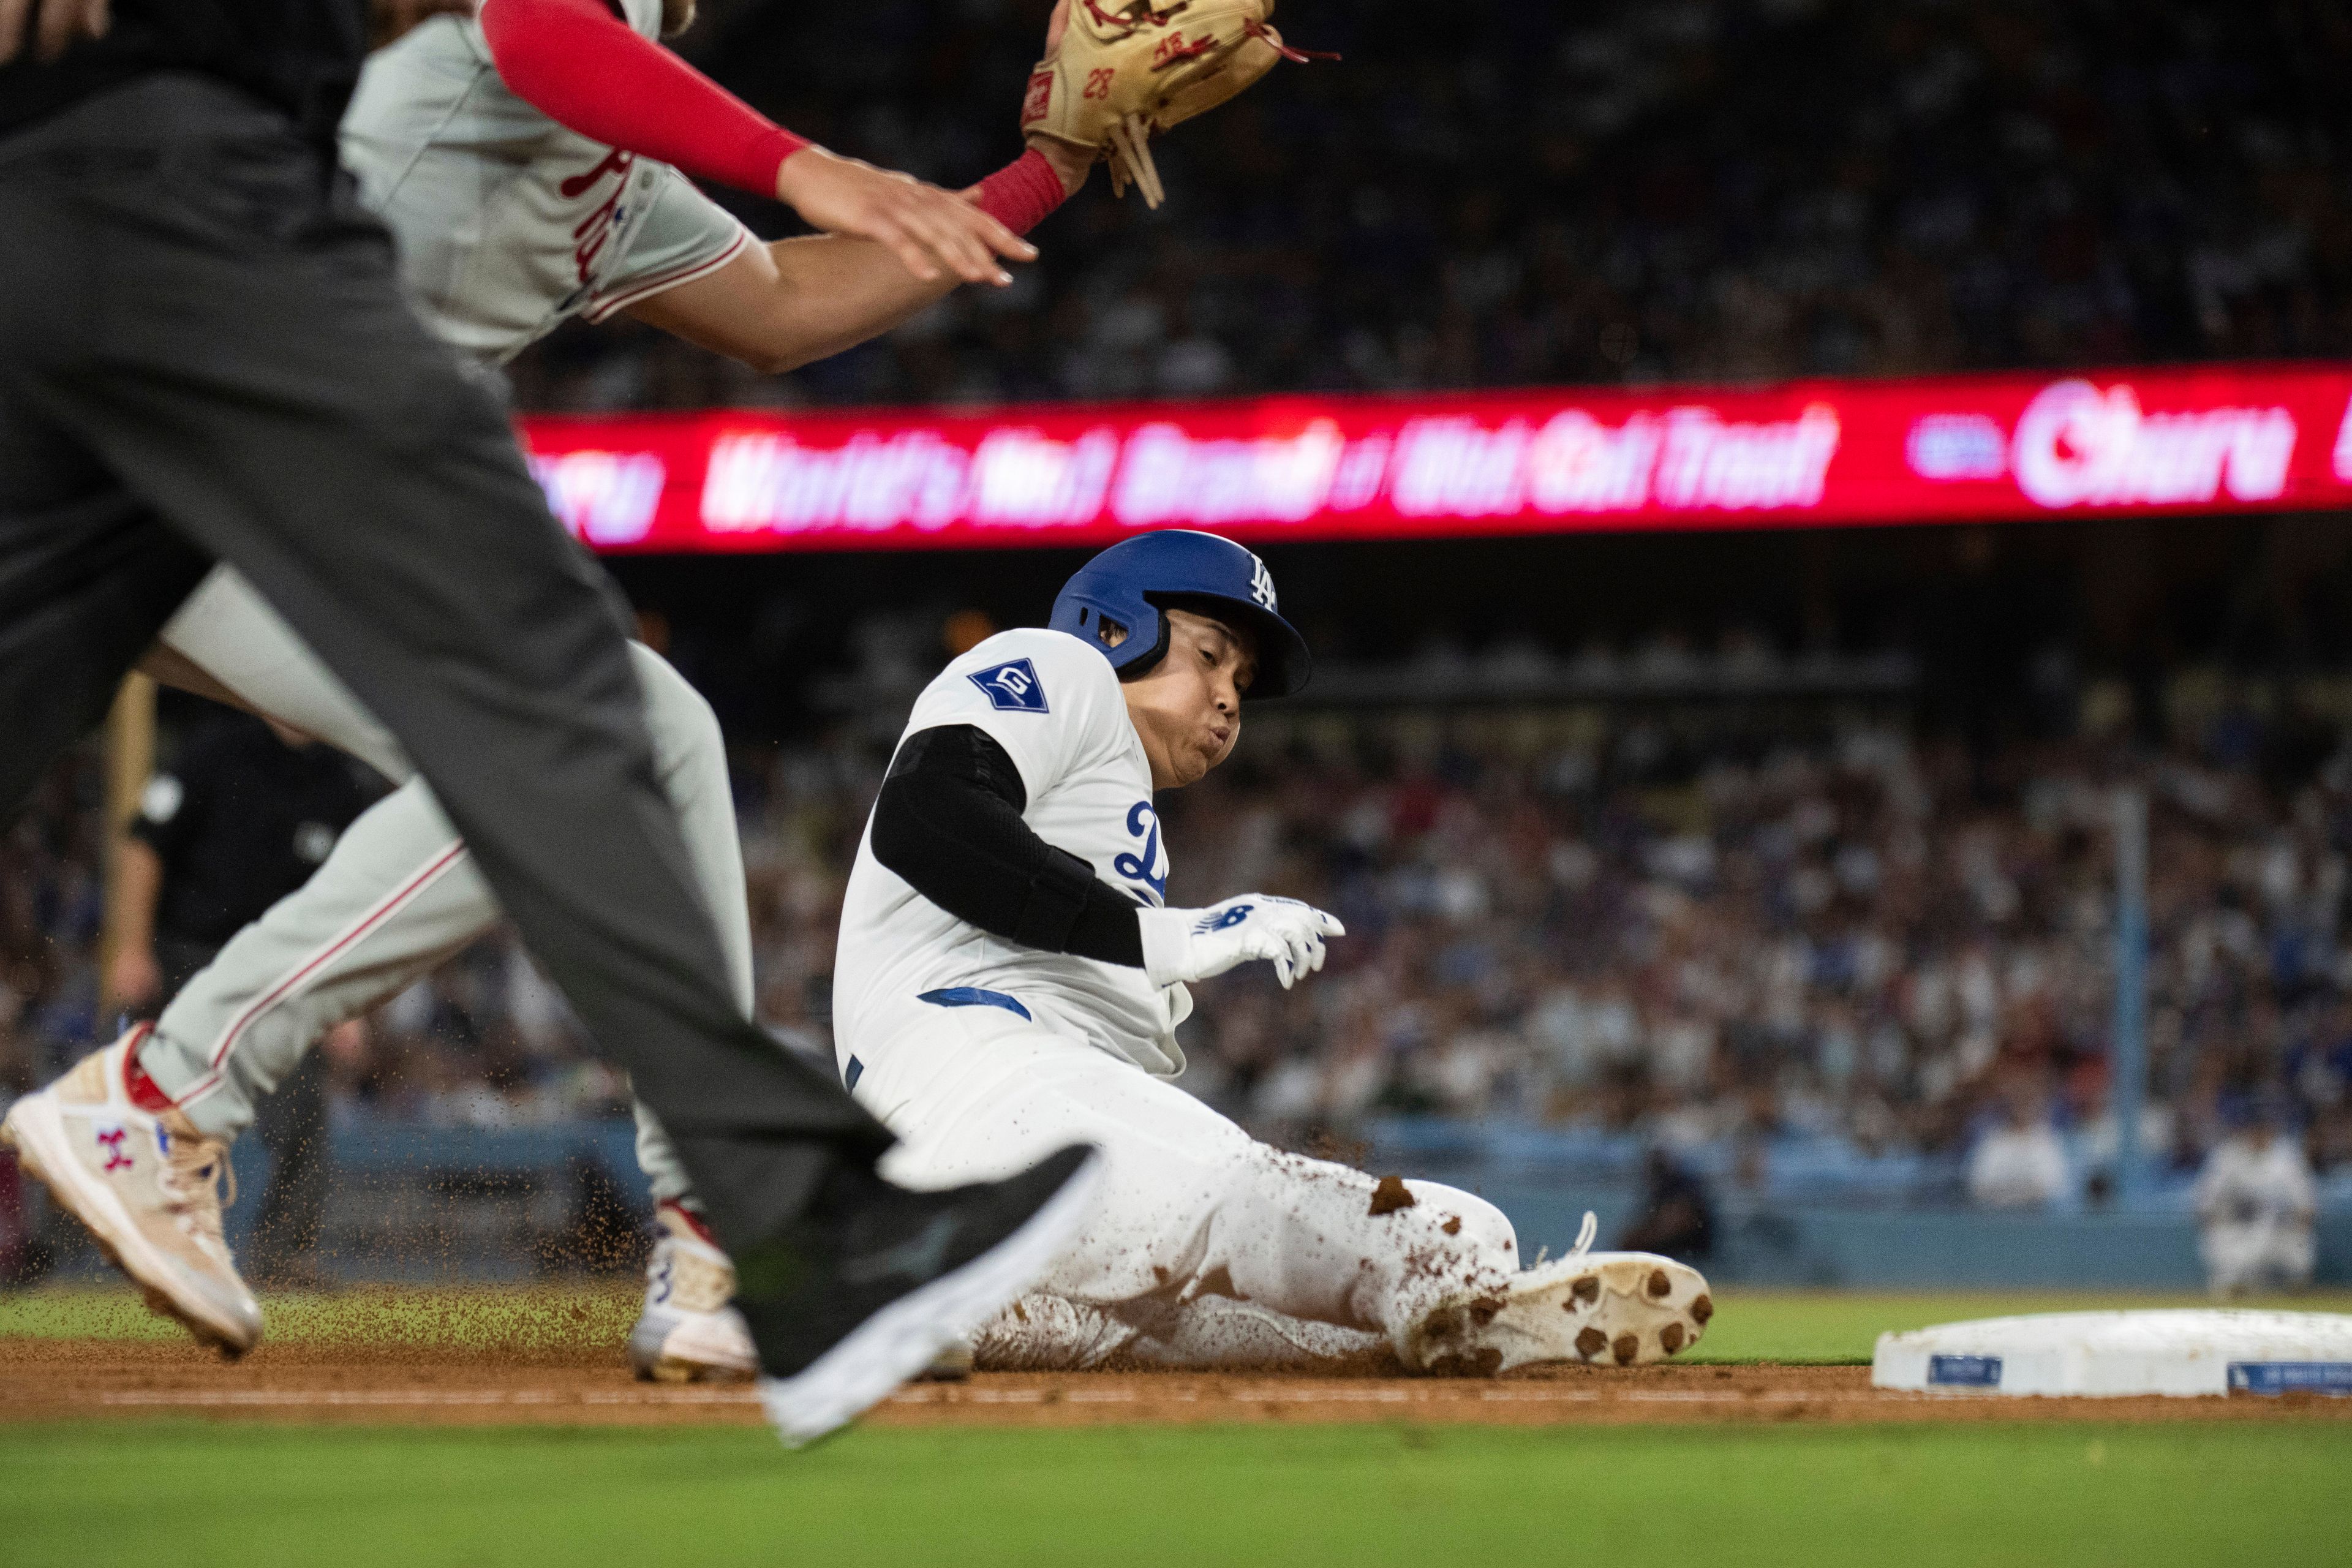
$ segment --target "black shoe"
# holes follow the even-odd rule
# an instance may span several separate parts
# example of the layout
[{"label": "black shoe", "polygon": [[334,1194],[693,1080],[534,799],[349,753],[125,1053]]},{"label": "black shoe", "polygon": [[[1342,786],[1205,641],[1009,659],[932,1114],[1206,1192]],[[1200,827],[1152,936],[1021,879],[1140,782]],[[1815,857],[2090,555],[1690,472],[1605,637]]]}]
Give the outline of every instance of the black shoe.
[{"label": "black shoe", "polygon": [[787,1446],[799,1447],[844,1425],[920,1372],[948,1345],[972,1333],[1026,1289],[1050,1266],[1088,1215],[1103,1164],[1091,1146],[1075,1144],[1007,1180],[933,1192],[899,1189],[867,1170],[829,1174],[803,1216],[780,1237],[736,1255],[738,1307],[748,1323],[762,1365],[761,1400]]}]

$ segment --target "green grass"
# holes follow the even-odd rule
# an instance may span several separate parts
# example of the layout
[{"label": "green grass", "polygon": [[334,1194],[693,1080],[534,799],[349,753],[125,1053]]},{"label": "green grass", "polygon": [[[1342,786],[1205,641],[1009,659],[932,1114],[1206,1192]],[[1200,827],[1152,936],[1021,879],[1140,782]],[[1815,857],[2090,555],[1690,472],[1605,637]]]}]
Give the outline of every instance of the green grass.
[{"label": "green grass", "polygon": [[[2264,1425],[1469,1428],[1395,1425],[1033,1430],[861,1429],[808,1454],[786,1455],[765,1432],[735,1428],[389,1428],[171,1420],[0,1426],[0,1563],[434,1568],[443,1565],[807,1563],[839,1568],[868,1563],[1180,1568],[1574,1562],[1620,1550],[1646,1562],[1822,1568],[2039,1563],[2144,1568],[2244,1561],[2273,1568],[2347,1561],[2342,1503],[2352,1468],[2352,1425],[2292,1420]],[[507,1290],[376,1290],[270,1300],[272,1337],[280,1343],[617,1344],[635,1308],[629,1288],[610,1285]],[[1702,1360],[1864,1361],[1880,1331],[2005,1312],[2161,1304],[2156,1298],[2105,1295],[1847,1295],[1730,1291]],[[67,1336],[169,1341],[180,1335],[117,1287],[60,1287],[0,1296],[0,1341]],[[2292,1303],[2322,1310],[2352,1307],[2341,1293]]]},{"label": "green grass", "polygon": [[[621,1343],[637,1310],[635,1282],[614,1284],[493,1289],[366,1289],[329,1296],[269,1295],[265,1300],[272,1342],[536,1346]],[[1867,1363],[1879,1332],[1973,1318],[2024,1312],[2209,1304],[2203,1297],[2080,1292],[1852,1293],[1740,1290],[1722,1292],[1719,1311],[1691,1360],[1707,1362]],[[0,1339],[74,1337],[171,1341],[183,1337],[178,1327],[146,1311],[127,1287],[59,1286],[0,1295]],[[2300,1310],[2352,1312],[2352,1292],[2336,1291],[2268,1303]]]},{"label": "green grass", "polygon": [[2257,1426],[1481,1429],[1398,1426],[859,1431],[809,1453],[790,1454],[750,1430],[387,1430],[145,1422],[0,1428],[0,1557],[12,1563],[431,1568],[445,1564],[918,1564],[1178,1567],[1620,1562],[1821,1568],[2047,1563],[2090,1568],[2250,1563],[2275,1568],[2345,1562],[2344,1484],[2352,1468],[2352,1428],[2332,1424]]},{"label": "green grass", "polygon": [[[594,1344],[621,1345],[639,1309],[640,1286],[628,1283],[515,1287],[425,1288],[365,1287],[331,1294],[264,1293],[268,1338],[274,1343],[546,1348]],[[179,1342],[187,1339],[183,1328],[147,1310],[136,1293],[123,1284],[50,1286],[0,1294],[0,1342],[14,1338]]]}]

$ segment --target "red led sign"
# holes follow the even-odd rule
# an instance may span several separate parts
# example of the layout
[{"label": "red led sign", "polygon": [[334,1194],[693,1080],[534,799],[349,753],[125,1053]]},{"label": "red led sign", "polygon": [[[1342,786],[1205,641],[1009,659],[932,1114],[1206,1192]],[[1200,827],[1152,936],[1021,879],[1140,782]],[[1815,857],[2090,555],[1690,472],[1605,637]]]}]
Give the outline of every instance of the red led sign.
[{"label": "red led sign", "polygon": [[566,527],[604,551],[728,551],[1103,543],[1141,528],[1202,526],[1255,542],[1624,530],[1987,521],[2051,516],[2293,510],[2352,507],[2352,367],[2324,363],[1793,384],[1764,389],[1551,390],[1402,397],[1344,395],[1150,404],[1021,405],[982,412],[884,410],[530,418],[521,422],[535,468]]}]

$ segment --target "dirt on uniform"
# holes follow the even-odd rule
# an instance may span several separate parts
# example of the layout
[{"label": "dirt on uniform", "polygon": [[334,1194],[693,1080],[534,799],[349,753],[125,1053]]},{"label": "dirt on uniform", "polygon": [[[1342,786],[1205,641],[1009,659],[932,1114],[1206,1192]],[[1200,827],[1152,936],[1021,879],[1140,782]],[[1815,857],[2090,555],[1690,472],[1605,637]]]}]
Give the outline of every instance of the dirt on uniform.
[{"label": "dirt on uniform", "polygon": [[[1213,1423],[1384,1423],[1507,1426],[2005,1421],[2352,1420],[2352,1400],[2315,1396],[2074,1400],[1897,1393],[1871,1388],[1866,1366],[1696,1365],[1550,1367],[1490,1379],[1414,1378],[1379,1374],[982,1373],[964,1383],[911,1384],[867,1417],[890,1426],[1056,1426]],[[632,1382],[616,1350],[458,1352],[291,1344],[265,1346],[234,1363],[192,1346],[100,1340],[0,1340],[0,1421],[197,1415],[312,1422],[493,1425],[760,1425],[762,1413],[748,1386],[656,1386]]]}]

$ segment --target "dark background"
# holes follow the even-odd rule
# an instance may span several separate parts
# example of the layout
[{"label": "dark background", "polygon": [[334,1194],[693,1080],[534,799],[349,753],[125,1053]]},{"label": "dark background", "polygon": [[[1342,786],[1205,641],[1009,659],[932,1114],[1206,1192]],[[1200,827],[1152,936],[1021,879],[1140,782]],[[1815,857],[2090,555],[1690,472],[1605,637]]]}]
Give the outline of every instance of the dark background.
[{"label": "dark background", "polygon": [[[1434,647],[1470,652],[1528,641],[1567,658],[1596,641],[1621,652],[1666,637],[1705,653],[1737,637],[1785,652],[1908,653],[1919,669],[1915,721],[1933,730],[1965,726],[1989,739],[2066,722],[2050,687],[2103,674],[2148,687],[2183,662],[2290,675],[2352,663],[2352,530],[2332,514],[2302,518],[2054,521],[1960,528],[1721,531],[1274,547],[1266,552],[1288,614],[1307,631],[1321,660],[1380,665],[1412,659]],[[808,725],[810,679],[856,668],[859,628],[883,614],[942,635],[957,611],[978,610],[997,626],[1042,623],[1060,582],[1086,557],[1084,551],[961,551],[614,559],[610,564],[635,602],[667,626],[670,656],[712,700],[739,740],[779,740]],[[935,663],[948,653],[935,634],[927,651]]]},{"label": "dark background", "polygon": [[[587,408],[751,401],[971,401],[1129,394],[1719,379],[2341,354],[2352,346],[2352,209],[2345,200],[2352,11],[2326,0],[1612,0],[1570,5],[1530,0],[1289,0],[1276,18],[1296,43],[1342,52],[1342,63],[1283,67],[1242,99],[1155,144],[1171,198],[1156,215],[1097,181],[1038,232],[1045,259],[1008,295],[970,292],[893,337],[777,382],[739,374],[631,328],[562,332],[521,370],[528,405]],[[1042,40],[1045,0],[899,0],[843,7],[711,0],[684,50],[754,104],[838,151],[959,185],[1015,155],[1015,106]],[[791,226],[772,203],[734,203],[762,234]]]}]

